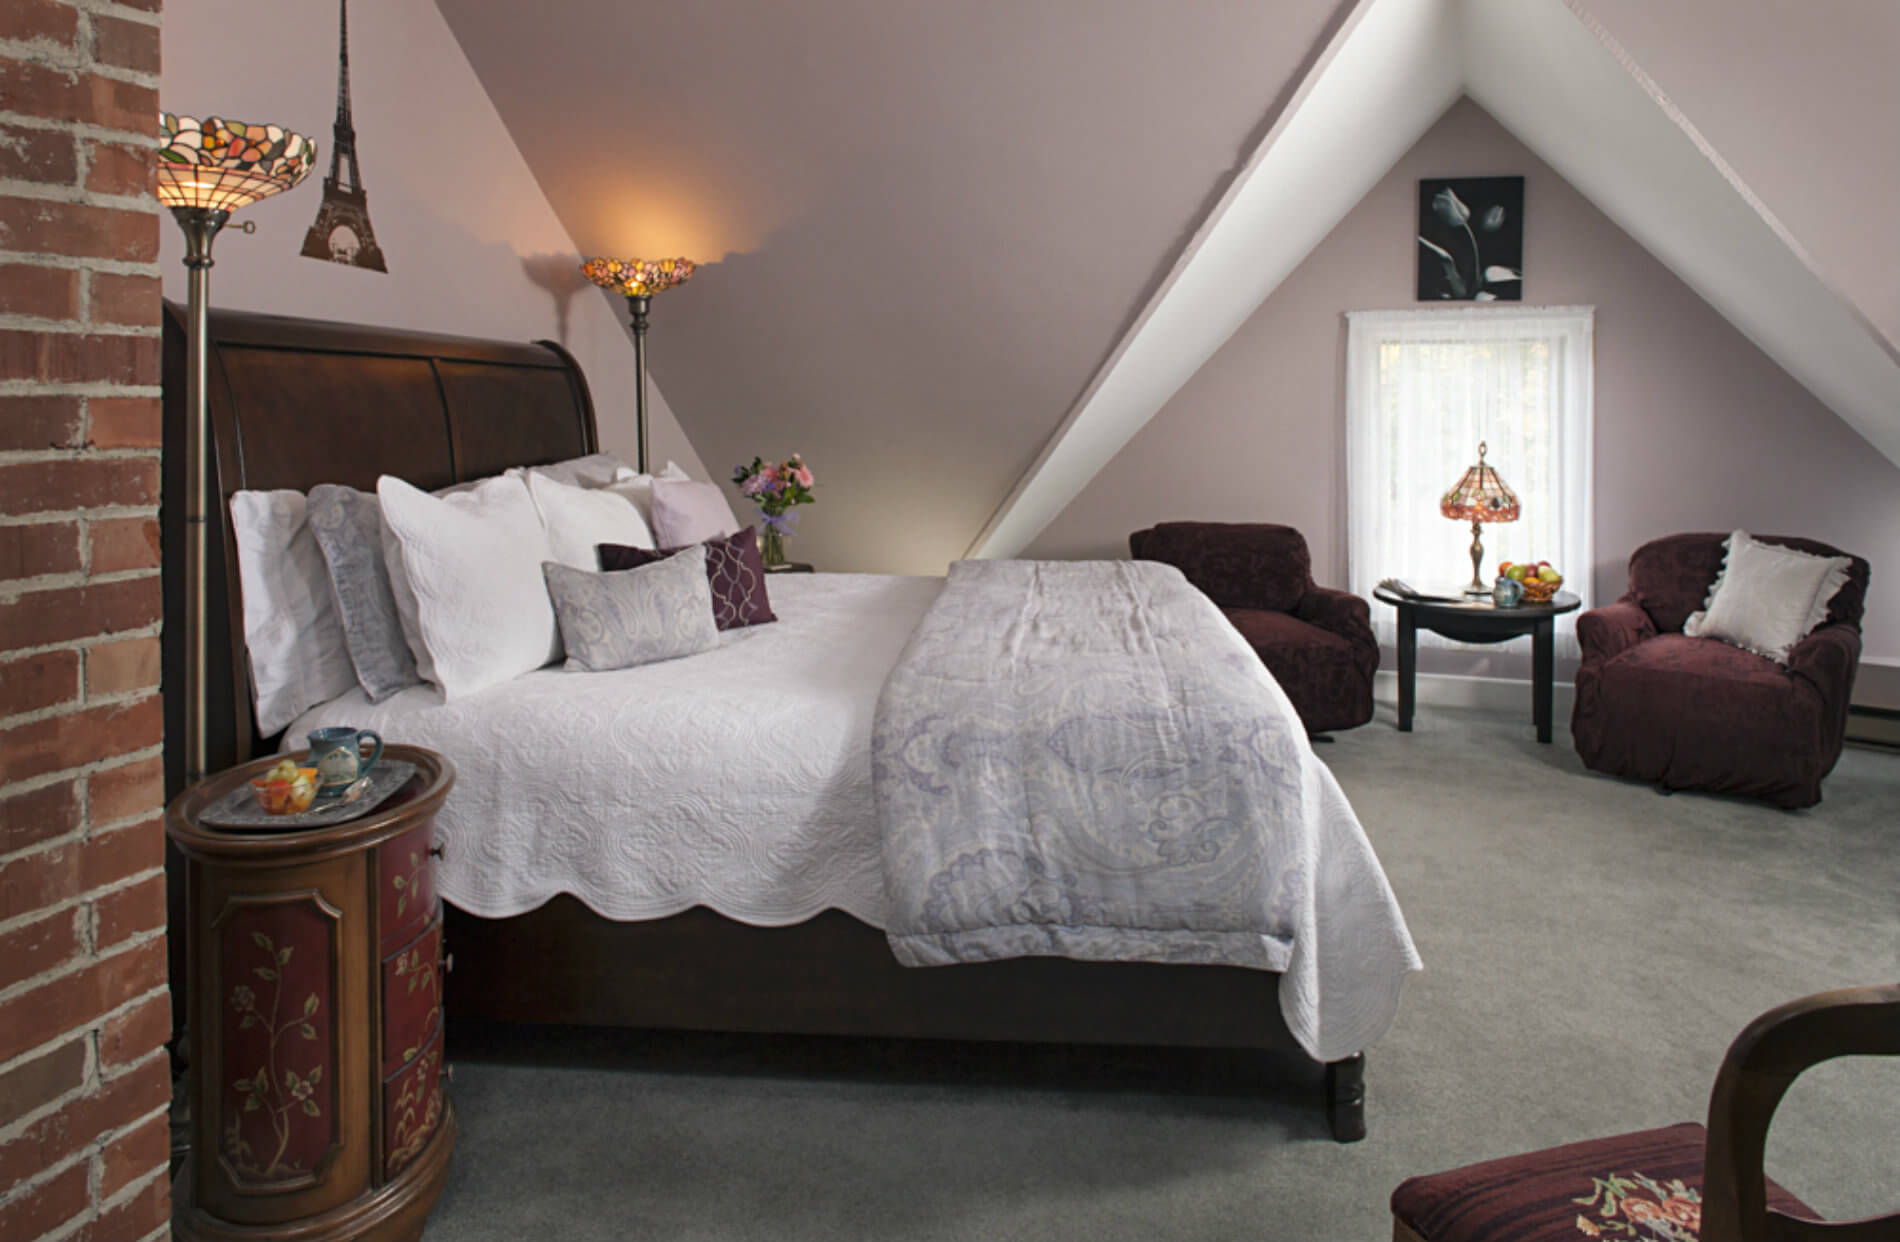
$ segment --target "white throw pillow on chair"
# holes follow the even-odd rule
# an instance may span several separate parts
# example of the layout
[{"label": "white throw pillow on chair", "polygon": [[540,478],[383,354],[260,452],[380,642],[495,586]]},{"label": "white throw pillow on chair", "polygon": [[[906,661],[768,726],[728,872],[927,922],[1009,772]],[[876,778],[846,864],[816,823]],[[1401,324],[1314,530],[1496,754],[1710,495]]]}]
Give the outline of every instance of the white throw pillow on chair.
[{"label": "white throw pillow on chair", "polygon": [[1833,597],[1846,582],[1852,562],[1850,557],[1827,557],[1760,542],[1737,529],[1725,543],[1727,555],[1702,610],[1692,614],[1684,624],[1683,634],[1718,639],[1786,665],[1791,649],[1825,620]]}]

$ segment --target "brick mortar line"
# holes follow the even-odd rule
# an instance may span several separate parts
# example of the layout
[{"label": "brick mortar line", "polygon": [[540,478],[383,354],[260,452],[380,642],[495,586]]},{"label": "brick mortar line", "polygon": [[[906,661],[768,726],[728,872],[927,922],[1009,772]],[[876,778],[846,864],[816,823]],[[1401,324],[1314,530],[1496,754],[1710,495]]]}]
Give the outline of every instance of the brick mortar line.
[{"label": "brick mortar line", "polygon": [[[49,1181],[81,1159],[90,1160],[102,1155],[105,1147],[110,1141],[131,1131],[168,1111],[169,1102],[122,1125],[116,1126],[95,1137],[49,1170],[44,1168],[10,1189],[15,1193],[33,1184]],[[89,1091],[109,1080],[90,1075],[81,1086],[64,1094],[51,1104],[35,1110],[0,1132],[0,1146],[24,1135],[26,1130],[51,1116],[59,1109],[84,1098]],[[126,1069],[131,1069],[150,1059],[149,1055]],[[88,1207],[102,1206],[95,1202]],[[150,1181],[149,1175],[140,1181]],[[153,1174],[163,1171],[155,1168]]]},{"label": "brick mortar line", "polygon": [[[97,1045],[97,1032],[88,1030],[77,1034],[85,1053],[81,1083],[50,1101],[10,1120],[0,1134],[12,1131],[18,1135],[98,1087],[115,1081],[129,1072],[135,1072],[142,1063],[164,1049],[155,1049],[109,1076],[106,1072]],[[168,991],[168,985],[160,984],[134,998],[127,1006],[136,1006]],[[169,1101],[124,1128],[135,1128],[157,1114],[169,1111]],[[12,1140],[0,1138],[0,1145]]]},{"label": "brick mortar line", "polygon": [[134,8],[108,0],[67,0],[79,13],[121,17],[141,25],[161,26],[161,14]]},{"label": "brick mortar line", "polygon": [[[147,869],[123,880],[113,882],[21,915],[17,915],[0,926],[0,934],[14,931],[48,915],[81,911],[86,905],[102,896],[112,896],[164,871],[162,865]],[[27,985],[47,982],[71,973],[87,965],[95,964],[102,958],[96,948],[85,946],[77,963],[68,963],[10,986],[3,995],[9,1000],[29,989]],[[43,845],[48,849],[64,849],[84,844],[91,830],[82,830],[76,834]],[[163,927],[129,937],[103,956],[116,956],[120,946],[131,947],[165,931]],[[93,930],[88,922],[87,938],[91,939]]]},{"label": "brick mortar line", "polygon": [[[85,697],[83,679],[80,687],[81,697],[61,704],[0,717],[0,732],[95,708],[128,705],[157,692],[160,686],[154,685],[116,693]],[[15,788],[9,784],[7,790]]]},{"label": "brick mortar line", "polygon": [[39,584],[16,589],[14,583],[0,584],[0,606],[26,602],[30,596],[97,585],[113,585],[162,575],[161,568],[148,568],[97,573],[82,571],[66,575],[48,575],[20,581]]},{"label": "brick mortar line", "polygon": [[[23,796],[63,782],[85,776],[140,759],[163,755],[163,743],[159,742],[112,757],[112,761],[97,760],[5,784],[4,789],[9,798]],[[44,846],[48,842],[39,842],[0,857],[0,864],[16,856]]]},{"label": "brick mortar line", "polygon": [[0,398],[23,396],[63,396],[113,398],[129,397],[156,398],[163,396],[163,388],[157,385],[122,384],[109,381],[80,381],[51,383],[28,380],[0,380]]},{"label": "brick mortar line", "polygon": [[[59,185],[14,178],[0,178],[0,196],[26,200],[89,206],[125,211],[140,215],[148,214],[157,201],[153,194],[146,192],[134,194],[107,194],[85,189],[83,185]],[[91,171],[89,157],[84,171]]]},{"label": "brick mortar line", "polygon": [[[56,642],[11,650],[7,653],[9,659],[23,658],[68,649],[80,650],[103,641],[115,642],[137,638],[160,636],[163,621],[155,621],[133,629],[88,635]],[[29,784],[38,783],[39,777],[28,781],[9,783],[7,789],[24,789]],[[149,692],[156,693],[158,687],[151,687]]]},{"label": "brick mortar line", "polygon": [[13,128],[61,132],[92,141],[105,141],[120,145],[156,144],[157,111],[153,115],[154,132],[135,131],[64,119],[0,110],[0,123]]},{"label": "brick mortar line", "polygon": [[81,21],[72,46],[63,46],[44,40],[31,41],[0,39],[0,55],[16,61],[34,64],[67,75],[87,74],[156,90],[160,88],[160,76],[98,60],[93,51],[91,11],[77,8]]},{"label": "brick mortar line", "polygon": [[[155,505],[139,506],[112,505],[86,509],[51,510],[24,514],[0,516],[0,526],[30,525],[59,520],[88,521],[107,521],[135,517],[150,517],[159,515],[159,507]],[[154,449],[145,451],[155,454],[159,451]]]},{"label": "brick mortar line", "polygon": [[[0,314],[0,330],[19,330],[45,335],[63,335],[104,336],[136,338],[157,338],[163,334],[159,325],[131,325],[109,321],[81,320],[28,315],[23,313]],[[90,313],[92,300],[88,288],[87,308]]]},{"label": "brick mortar line", "polygon": [[[155,988],[101,1015],[82,1029],[61,1032],[52,1039],[0,1064],[0,1074],[4,1074],[33,1059],[55,1049],[75,1035],[83,1037],[110,1020],[119,1016],[161,989]],[[100,1073],[98,1065],[90,1056],[97,1049],[89,1049],[88,1076],[80,1091],[114,1080],[136,1071],[148,1061],[167,1054],[161,1046],[123,1067],[108,1079]],[[27,1126],[17,1119],[0,1128],[0,1146],[17,1138]],[[70,1102],[74,1095],[70,1093],[60,1099]]]},{"label": "brick mortar line", "polygon": [[149,262],[50,254],[42,252],[28,252],[0,249],[0,263],[107,274],[163,276],[164,266],[156,259]]},{"label": "brick mortar line", "polygon": [[55,319],[31,316],[20,313],[0,313],[0,330],[21,330],[47,336],[80,336],[134,339],[156,339],[162,337],[161,325],[126,324],[101,321],[83,321],[63,318]]},{"label": "brick mortar line", "polygon": [[158,446],[102,448],[91,447],[77,448],[0,450],[0,466],[55,461],[135,460],[156,455],[162,451]]},{"label": "brick mortar line", "polygon": [[[0,994],[0,1006],[6,1005],[38,987],[57,982],[165,938],[165,927],[160,927],[132,934],[104,951],[94,949],[83,952],[54,968],[13,985]],[[76,899],[48,909],[55,913],[76,909],[86,901],[118,893],[154,876],[162,876],[165,872],[162,866],[148,869],[125,882],[93,890],[86,899]]]}]

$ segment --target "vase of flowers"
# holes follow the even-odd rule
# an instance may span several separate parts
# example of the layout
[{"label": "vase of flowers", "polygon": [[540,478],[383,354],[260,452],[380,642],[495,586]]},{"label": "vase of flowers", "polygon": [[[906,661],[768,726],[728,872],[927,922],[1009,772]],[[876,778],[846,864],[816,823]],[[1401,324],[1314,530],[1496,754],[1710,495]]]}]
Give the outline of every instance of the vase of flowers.
[{"label": "vase of flowers", "polygon": [[766,568],[771,569],[788,564],[783,544],[796,518],[793,507],[813,502],[813,474],[797,453],[782,462],[769,463],[756,456],[750,464],[735,467],[732,480],[744,495],[758,505],[762,515],[761,530],[759,540],[762,560]]}]

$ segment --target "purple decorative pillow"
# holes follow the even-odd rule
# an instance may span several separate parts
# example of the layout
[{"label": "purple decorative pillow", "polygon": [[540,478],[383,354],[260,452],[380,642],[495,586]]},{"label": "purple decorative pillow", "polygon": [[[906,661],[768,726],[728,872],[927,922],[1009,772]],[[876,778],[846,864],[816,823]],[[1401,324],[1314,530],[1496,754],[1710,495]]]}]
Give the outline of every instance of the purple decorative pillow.
[{"label": "purple decorative pillow", "polygon": [[[776,621],[766,590],[766,576],[753,527],[748,527],[729,536],[705,540],[707,576],[711,587],[714,620],[719,631]],[[649,549],[602,543],[596,547],[601,570],[607,572],[638,568],[664,559],[680,551],[681,547]]]}]

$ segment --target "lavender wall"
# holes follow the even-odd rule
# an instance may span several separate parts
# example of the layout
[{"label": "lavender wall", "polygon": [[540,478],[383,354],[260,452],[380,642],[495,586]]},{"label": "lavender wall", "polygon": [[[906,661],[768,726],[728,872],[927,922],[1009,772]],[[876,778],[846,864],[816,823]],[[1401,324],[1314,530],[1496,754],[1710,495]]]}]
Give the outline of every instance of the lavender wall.
[{"label": "lavender wall", "polygon": [[[1344,220],[1207,365],[1034,542],[1025,555],[1041,557],[1126,556],[1126,533],[1164,519],[1285,522],[1306,533],[1320,580],[1343,584],[1346,564],[1343,394],[1345,310],[1413,306],[1416,181],[1425,176],[1523,174],[1526,178],[1526,295],[1534,303],[1596,306],[1596,565],[1590,568],[1599,600],[1621,594],[1629,551],[1654,535],[1689,529],[1801,533],[1853,550],[1874,564],[1865,645],[1870,658],[1900,660],[1900,470],[1879,455],[1472,102],[1456,104]],[[1510,648],[1498,654],[1421,653],[1422,668],[1521,676],[1526,658]],[[1449,571],[1464,559],[1467,536],[1454,523],[1443,522]]]},{"label": "lavender wall", "polygon": [[[317,214],[336,112],[337,0],[169,0],[163,37],[162,106],[172,111],[281,123],[318,141],[320,165],[301,187],[242,212],[259,230],[249,237],[228,230],[216,244],[212,289],[216,306],[504,339],[560,339],[575,353],[590,381],[604,448],[634,458],[633,353],[621,299],[611,299],[579,278],[575,250],[432,0],[359,0],[351,9],[352,98],[370,220],[390,270],[380,274],[299,256],[304,235]],[[661,396],[649,410],[655,461],[672,458],[702,478],[706,470]],[[182,301],[186,289],[181,234],[167,224],[161,249],[166,295]],[[655,352],[664,344],[663,302],[650,341]]]}]

